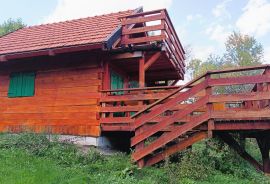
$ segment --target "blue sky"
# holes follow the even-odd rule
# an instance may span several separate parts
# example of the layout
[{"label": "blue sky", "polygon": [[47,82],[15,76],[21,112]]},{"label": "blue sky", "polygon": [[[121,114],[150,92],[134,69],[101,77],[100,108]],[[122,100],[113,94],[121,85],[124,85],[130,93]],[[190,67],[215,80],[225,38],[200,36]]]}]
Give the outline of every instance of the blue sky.
[{"label": "blue sky", "polygon": [[167,8],[174,25],[184,46],[189,46],[192,51],[192,56],[204,59],[211,53],[220,54],[224,51],[224,43],[227,37],[233,30],[254,36],[265,47],[265,60],[270,63],[270,0],[180,0],[97,0],[47,0],[43,1],[31,0],[17,1],[19,0],[0,0],[1,4],[0,9],[1,14],[0,19],[0,23],[10,18],[21,18],[28,25],[32,25],[90,16],[122,10],[135,8],[142,5],[147,10],[162,8]]}]

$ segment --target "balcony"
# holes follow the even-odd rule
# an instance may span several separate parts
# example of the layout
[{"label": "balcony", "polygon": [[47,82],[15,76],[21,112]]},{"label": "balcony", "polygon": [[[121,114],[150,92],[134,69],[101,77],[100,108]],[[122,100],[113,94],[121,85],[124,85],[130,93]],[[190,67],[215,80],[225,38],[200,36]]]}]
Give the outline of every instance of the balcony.
[{"label": "balcony", "polygon": [[171,64],[178,73],[179,77],[183,79],[185,71],[185,62],[184,64],[185,57],[185,53],[181,43],[177,35],[166,9],[162,9],[160,10],[151,11],[147,12],[139,13],[124,17],[120,18],[121,22],[122,30],[121,39],[116,43],[115,49],[129,49],[133,51],[136,50],[143,50],[148,49],[153,50],[158,49],[162,50],[165,54],[166,58]]}]

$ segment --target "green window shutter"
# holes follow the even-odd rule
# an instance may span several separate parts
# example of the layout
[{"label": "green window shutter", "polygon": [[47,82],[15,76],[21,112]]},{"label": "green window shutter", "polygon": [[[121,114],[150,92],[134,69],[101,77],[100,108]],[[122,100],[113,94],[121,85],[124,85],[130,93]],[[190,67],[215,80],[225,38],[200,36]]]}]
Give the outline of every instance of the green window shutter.
[{"label": "green window shutter", "polygon": [[23,73],[22,76],[22,86],[21,90],[22,88],[21,96],[34,96],[35,84],[35,74],[34,72],[30,72],[28,73]]},{"label": "green window shutter", "polygon": [[10,81],[8,93],[8,97],[16,97],[21,95],[21,91],[20,90],[21,88],[19,87],[21,78],[21,74],[19,73],[14,73],[10,74]]},{"label": "green window shutter", "polygon": [[10,76],[10,81],[8,93],[8,97],[18,97],[33,96],[34,94],[35,77],[35,73],[33,72],[29,72],[25,73],[12,73]]}]

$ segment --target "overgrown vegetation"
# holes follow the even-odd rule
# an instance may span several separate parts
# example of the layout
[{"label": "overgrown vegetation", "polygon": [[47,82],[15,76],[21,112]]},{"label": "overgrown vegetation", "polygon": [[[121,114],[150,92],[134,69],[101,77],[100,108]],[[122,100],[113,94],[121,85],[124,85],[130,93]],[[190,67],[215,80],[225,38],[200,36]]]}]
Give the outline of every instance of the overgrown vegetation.
[{"label": "overgrown vegetation", "polygon": [[[0,183],[9,184],[25,183],[29,184],[58,183],[56,184],[66,183],[79,184],[86,183],[104,184],[133,183],[150,184],[155,183],[186,184],[201,183],[199,184],[214,183],[249,183],[253,184],[262,183],[270,183],[270,179],[258,172],[251,166],[240,158],[225,145],[216,140],[210,140],[194,145],[192,149],[174,156],[173,160],[178,160],[178,162],[167,161],[158,167],[152,167],[140,169],[130,163],[130,156],[123,153],[119,153],[112,156],[104,156],[91,147],[88,152],[84,153],[74,145],[70,143],[59,143],[55,137],[55,141],[49,141],[45,135],[38,135],[30,133],[23,134],[15,135],[4,134],[0,135]],[[258,153],[255,148],[255,143],[248,141],[247,149],[252,151],[252,153],[259,157]]]}]

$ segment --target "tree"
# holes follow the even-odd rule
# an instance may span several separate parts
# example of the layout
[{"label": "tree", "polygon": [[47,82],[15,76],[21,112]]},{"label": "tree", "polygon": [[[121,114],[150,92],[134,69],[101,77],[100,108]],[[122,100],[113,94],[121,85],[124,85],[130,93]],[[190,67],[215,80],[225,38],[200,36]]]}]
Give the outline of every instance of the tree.
[{"label": "tree", "polygon": [[261,44],[257,42],[255,38],[247,35],[243,35],[239,33],[235,32],[233,32],[228,38],[226,44],[225,42],[226,50],[226,51],[224,55],[225,62],[226,60],[227,65],[238,66],[250,66],[255,65],[262,64],[263,54],[263,48]]},{"label": "tree", "polygon": [[220,57],[216,55],[210,55],[207,59],[207,60],[203,62],[202,60],[198,59],[192,59],[189,63],[187,67],[187,70],[189,70],[191,74],[192,79],[193,78],[197,77],[202,74],[210,70],[216,70],[220,68],[220,67],[224,67],[223,59]]},{"label": "tree", "polygon": [[226,50],[223,56],[210,55],[205,62],[199,59],[192,59],[189,63],[187,69],[191,72],[192,78],[196,77],[201,74],[209,70],[219,69],[223,69],[231,67],[248,66],[257,65],[262,64],[263,60],[263,48],[261,44],[257,42],[255,38],[247,35],[243,35],[240,33],[233,32],[228,38],[225,44]]},{"label": "tree", "polygon": [[15,31],[26,26],[22,21],[21,19],[15,19],[17,20],[9,19],[8,20],[1,24],[0,25],[0,36],[2,36],[14,31]]}]

